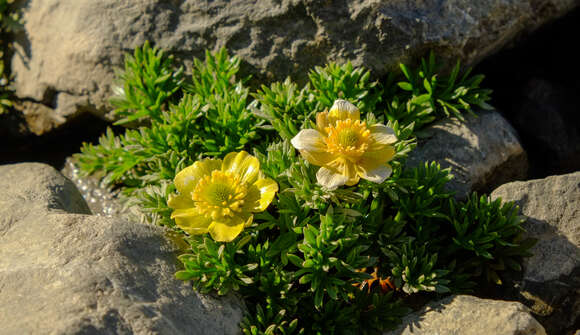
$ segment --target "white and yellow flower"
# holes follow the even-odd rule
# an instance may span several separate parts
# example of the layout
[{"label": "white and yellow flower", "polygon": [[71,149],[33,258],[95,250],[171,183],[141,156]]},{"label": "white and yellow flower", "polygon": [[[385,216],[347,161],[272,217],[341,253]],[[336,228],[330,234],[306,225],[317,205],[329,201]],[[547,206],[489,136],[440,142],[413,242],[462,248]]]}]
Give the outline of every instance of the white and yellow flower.
[{"label": "white and yellow flower", "polygon": [[169,196],[168,205],[175,210],[170,214],[177,226],[190,234],[203,234],[209,232],[214,240],[224,242],[233,241],[253,220],[253,213],[264,211],[269,206],[278,190],[278,186],[274,180],[265,177],[261,171],[258,159],[244,151],[236,153],[230,153],[223,159],[205,159],[197,162],[179,172],[173,180],[179,194]]},{"label": "white and yellow flower", "polygon": [[382,183],[393,171],[388,163],[396,153],[393,145],[397,140],[395,133],[391,128],[381,124],[376,124],[369,126],[365,122],[360,120],[360,113],[357,107],[345,100],[336,100],[329,112],[318,113],[316,117],[316,129],[306,129],[299,132],[291,141],[294,147],[299,150],[303,157],[313,165],[321,166],[317,173],[317,179],[320,184],[331,190],[343,185],[351,186],[357,184],[361,178],[377,183]]}]

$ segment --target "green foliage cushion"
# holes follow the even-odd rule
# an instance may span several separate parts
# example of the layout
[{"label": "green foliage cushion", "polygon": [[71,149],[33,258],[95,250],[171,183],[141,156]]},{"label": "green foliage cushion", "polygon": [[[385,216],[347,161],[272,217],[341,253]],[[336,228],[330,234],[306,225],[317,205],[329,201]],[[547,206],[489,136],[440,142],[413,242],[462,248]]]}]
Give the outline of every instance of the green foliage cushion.
[{"label": "green foliage cushion", "polygon": [[[483,76],[471,76],[457,64],[450,73],[439,73],[440,66],[432,55],[418,67],[402,65],[400,74],[393,74],[389,82],[374,81],[368,70],[347,65],[330,64],[311,70],[309,83],[301,87],[289,79],[253,90],[245,85],[247,78],[238,78],[240,58],[229,56],[225,50],[206,54],[205,61],[195,59],[190,78],[161,51],[146,44],[127,57],[124,71],[119,73],[121,88],[112,100],[121,123],[135,127],[119,135],[109,129],[97,145],[85,144],[77,158],[81,169],[87,173],[98,173],[108,182],[121,188],[123,200],[139,209],[143,220],[169,227],[187,242],[188,248],[179,258],[184,268],[176,273],[177,279],[190,281],[201,292],[223,294],[234,292],[245,300],[248,312],[240,326],[245,334],[376,334],[396,326],[409,311],[410,302],[450,292],[465,292],[485,282],[499,283],[502,270],[520,270],[521,257],[526,257],[533,241],[521,239],[521,220],[514,205],[474,194],[465,201],[457,201],[445,187],[451,176],[437,164],[429,162],[411,169],[405,167],[405,156],[416,146],[416,136],[434,120],[451,116],[462,118],[464,112],[475,113],[478,108],[488,108],[489,90],[478,88]],[[174,224],[167,201],[176,191],[173,181],[177,173],[202,158],[223,156],[241,149],[251,153],[259,160],[261,172],[278,183],[279,191],[267,210],[254,214],[252,223],[231,242],[217,242],[208,235],[188,235]],[[380,184],[362,180],[357,184],[330,190],[317,183],[318,167],[306,161],[290,142],[302,130],[314,128],[316,115],[329,109],[337,99],[347,100],[357,106],[366,125],[383,124],[393,130],[397,138],[390,177]]]}]

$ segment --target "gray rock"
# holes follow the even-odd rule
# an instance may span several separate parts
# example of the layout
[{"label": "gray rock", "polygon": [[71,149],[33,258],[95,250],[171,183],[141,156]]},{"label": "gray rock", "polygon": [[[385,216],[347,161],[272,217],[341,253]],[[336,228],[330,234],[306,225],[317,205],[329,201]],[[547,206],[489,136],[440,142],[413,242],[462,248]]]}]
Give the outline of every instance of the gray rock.
[{"label": "gray rock", "polygon": [[364,65],[381,77],[400,62],[422,55],[429,49],[436,49],[443,58],[459,58],[468,64],[473,64],[503,47],[517,36],[531,31],[545,23],[570,11],[579,4],[576,0],[480,0],[411,1],[403,0],[381,1],[362,0],[341,2],[294,0],[270,1],[188,1],[134,0],[126,3],[115,0],[28,0],[24,13],[25,30],[17,37],[15,54],[12,63],[16,92],[19,97],[41,102],[54,108],[57,114],[49,120],[67,120],[79,113],[90,112],[103,116],[108,109],[107,102],[111,95],[114,70],[122,65],[123,53],[143,44],[147,40],[189,62],[194,56],[201,57],[205,49],[215,50],[223,46],[242,58],[246,72],[254,74],[256,79],[279,80],[289,75],[303,80],[311,67],[333,61],[343,62],[350,60],[357,66]]},{"label": "gray rock", "polygon": [[535,255],[524,260],[524,279],[537,282],[544,282],[557,279],[563,276],[570,275],[575,268],[580,266],[580,172],[575,173],[559,176],[552,176],[544,179],[521,182],[515,182],[503,185],[492,192],[491,197],[495,199],[500,198],[505,201],[514,201],[520,207],[521,211],[528,219],[524,226],[529,236],[533,237],[539,240],[531,251]]},{"label": "gray rock", "polygon": [[165,231],[158,227],[132,223],[118,219],[67,213],[67,211],[81,213],[86,211],[86,206],[72,184],[51,167],[39,164],[0,165],[0,288],[0,321],[2,334],[84,334],[91,333],[114,334],[238,334],[242,313],[241,304],[236,298],[216,299],[198,294],[187,284],[175,279],[177,247],[164,236]]},{"label": "gray rock", "polygon": [[[59,172],[47,165],[38,163],[25,163],[21,164],[7,165],[0,166],[0,202],[2,205],[0,209],[3,213],[5,221],[11,221],[10,219],[6,220],[6,215],[11,216],[10,208],[26,213],[34,210],[39,211],[57,211],[69,213],[84,214],[90,214],[90,210],[73,183],[69,180],[62,176]],[[20,219],[15,216],[13,220]]]},{"label": "gray rock", "polygon": [[492,192],[491,197],[515,202],[521,208],[521,213],[527,217],[527,221],[524,225],[528,236],[535,238],[539,241],[530,251],[534,256],[524,259],[523,266],[524,270],[522,282],[518,286],[520,300],[530,306],[550,334],[561,334],[580,322],[580,264],[580,172],[523,182],[515,182],[503,185]]},{"label": "gray rock", "polygon": [[542,325],[531,316],[527,307],[518,302],[497,301],[462,295],[454,295],[444,299],[430,303],[420,310],[405,317],[402,324],[395,330],[385,333],[385,335],[417,335],[426,334],[465,335],[497,334],[506,335],[541,335],[546,333]]},{"label": "gray rock", "polygon": [[408,166],[415,166],[430,161],[436,161],[444,168],[450,167],[454,178],[446,186],[449,190],[456,191],[456,198],[463,199],[472,191],[489,191],[501,184],[511,181],[525,178],[528,170],[527,156],[520,143],[516,132],[504,118],[496,111],[478,113],[477,117],[467,116],[465,123],[455,119],[445,119],[434,124],[426,130],[433,135],[427,139],[420,142],[417,148],[409,154]]}]

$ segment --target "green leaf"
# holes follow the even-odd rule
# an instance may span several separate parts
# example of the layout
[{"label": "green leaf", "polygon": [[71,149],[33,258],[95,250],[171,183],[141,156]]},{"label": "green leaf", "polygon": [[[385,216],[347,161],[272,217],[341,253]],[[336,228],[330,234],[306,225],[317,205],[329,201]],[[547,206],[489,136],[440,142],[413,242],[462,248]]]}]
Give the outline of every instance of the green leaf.
[{"label": "green leaf", "polygon": [[310,225],[307,225],[307,226],[303,228],[303,232],[305,240],[304,240],[307,244],[312,246],[316,245],[316,238],[318,234],[318,232],[316,228]]},{"label": "green leaf", "polygon": [[296,242],[297,236],[298,235],[291,231],[290,232],[280,235],[272,245],[270,249],[265,256],[272,257],[284,251],[289,249],[294,246]]},{"label": "green leaf", "polygon": [[402,89],[406,91],[413,91],[413,85],[412,87],[411,83],[405,82],[400,82],[396,84]]},{"label": "green leaf", "polygon": [[188,271],[177,271],[175,275],[176,279],[182,280],[184,281],[188,281],[195,277],[195,274]]},{"label": "green leaf", "polygon": [[286,255],[292,264],[296,266],[301,268],[304,261],[303,259],[293,254],[288,254]]}]

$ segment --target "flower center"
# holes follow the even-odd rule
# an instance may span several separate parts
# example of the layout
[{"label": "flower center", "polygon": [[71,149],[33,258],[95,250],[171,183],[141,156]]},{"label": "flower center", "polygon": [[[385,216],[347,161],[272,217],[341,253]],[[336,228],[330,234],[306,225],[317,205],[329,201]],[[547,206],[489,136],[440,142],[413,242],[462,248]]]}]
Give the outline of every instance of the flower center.
[{"label": "flower center", "polygon": [[202,214],[211,216],[213,220],[221,219],[225,217],[231,217],[236,213],[241,212],[247,192],[247,188],[245,184],[241,182],[240,178],[234,176],[230,173],[219,171],[213,171],[211,174],[205,177],[198,183],[193,192],[192,197],[195,202],[198,209]]},{"label": "flower center", "polygon": [[352,129],[343,129],[338,135],[338,142],[341,146],[346,147],[353,146],[358,143],[359,137],[357,132]]},{"label": "flower center", "polygon": [[367,128],[365,123],[358,120],[346,119],[348,120],[341,120],[336,122],[336,124],[325,129],[328,136],[324,140],[330,153],[337,154],[345,158],[355,162],[362,156],[367,149],[370,139],[370,132]]},{"label": "flower center", "polygon": [[231,188],[227,185],[216,183],[217,184],[213,184],[209,185],[208,190],[209,198],[212,200],[210,201],[216,205],[224,204],[223,203],[228,201],[231,197],[232,193],[233,193]]}]

